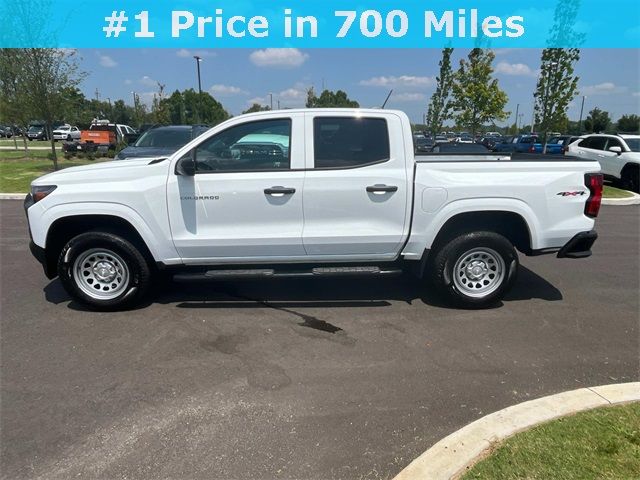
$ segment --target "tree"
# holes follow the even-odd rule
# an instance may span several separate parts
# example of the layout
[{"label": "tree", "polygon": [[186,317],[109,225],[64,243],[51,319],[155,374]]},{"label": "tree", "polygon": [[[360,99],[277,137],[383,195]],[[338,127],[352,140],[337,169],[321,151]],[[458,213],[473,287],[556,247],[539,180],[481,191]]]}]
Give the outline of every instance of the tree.
[{"label": "tree", "polygon": [[574,75],[574,67],[580,57],[580,50],[575,48],[564,49],[560,48],[547,48],[542,51],[541,62],[541,73],[538,79],[534,95],[535,107],[535,120],[544,137],[544,152],[546,148],[547,131],[563,131],[567,121],[567,110],[569,104],[577,94],[578,76]]},{"label": "tree", "polygon": [[306,108],[359,108],[360,104],[356,101],[350,100],[345,92],[341,90],[334,92],[326,89],[321,93],[320,97],[317,97],[312,86],[307,92],[307,97]]},{"label": "tree", "polygon": [[592,133],[599,133],[605,131],[611,122],[610,118],[609,113],[600,109],[597,107],[590,111],[584,122],[585,128],[588,131]]},{"label": "tree", "polygon": [[640,132],[640,116],[634,114],[629,115],[624,115],[618,120],[617,125],[617,131],[625,133],[636,133]]},{"label": "tree", "polygon": [[112,116],[111,120],[116,123],[121,124],[126,124],[128,125],[133,123],[134,113],[133,107],[127,106],[123,100],[119,99],[114,102],[112,110]]},{"label": "tree", "polygon": [[207,92],[198,93],[191,88],[182,92],[175,90],[171,96],[160,101],[163,109],[165,107],[171,124],[198,124],[202,123],[213,126],[229,118],[229,114],[223,107],[221,103],[216,100]]},{"label": "tree", "polygon": [[450,97],[453,84],[453,75],[451,65],[451,55],[454,48],[444,48],[442,51],[442,57],[439,63],[440,69],[439,75],[437,78],[437,86],[428,106],[426,121],[427,127],[432,134],[441,133],[444,122],[450,118],[451,110],[451,101]]},{"label": "tree", "polygon": [[158,82],[158,94],[156,95],[154,94],[152,106],[152,118],[153,122],[157,124],[161,124],[165,125],[169,123],[170,119],[169,110],[166,102],[163,102],[164,96],[164,91],[165,85]]},{"label": "tree", "polygon": [[557,1],[552,25],[549,32],[548,45],[555,48],[547,48],[542,51],[541,60],[541,70],[534,95],[535,122],[543,133],[544,138],[543,153],[546,153],[547,132],[554,130],[561,131],[567,126],[567,111],[569,103],[577,94],[577,86],[579,78],[574,73],[574,67],[580,58],[580,50],[575,47],[584,41],[584,34],[576,31],[575,25],[580,6],[580,0],[567,1]]},{"label": "tree", "polygon": [[261,105],[257,103],[253,103],[251,107],[241,113],[244,114],[253,113],[255,112],[270,111],[270,107],[265,105]]},{"label": "tree", "polygon": [[[23,107],[23,96],[27,94],[22,88],[21,81],[20,64],[18,60],[19,51],[14,49],[0,49],[0,121],[13,125],[26,125],[29,120],[28,113]],[[27,149],[27,144],[26,137],[23,135],[23,144],[26,155]],[[14,145],[17,150],[17,143],[16,136],[14,136]]]},{"label": "tree", "polygon": [[454,76],[454,80],[452,88],[453,94],[453,102],[452,106],[456,123],[470,129],[474,136],[483,124],[506,119],[509,114],[504,108],[508,100],[506,93],[500,89],[497,79],[493,78],[493,70],[492,63],[495,57],[491,49],[473,48],[466,59],[461,59],[459,69]]},{"label": "tree", "polygon": [[[47,133],[51,143],[51,155],[54,165],[54,170],[58,168],[56,149],[52,134],[53,122],[64,116],[66,93],[78,86],[85,74],[79,70],[78,63],[73,50],[34,48],[18,49],[10,51],[9,55],[14,64],[12,68],[17,75],[16,91],[22,92],[19,97],[21,107],[31,116],[45,121]],[[5,55],[4,48],[1,53]]]}]

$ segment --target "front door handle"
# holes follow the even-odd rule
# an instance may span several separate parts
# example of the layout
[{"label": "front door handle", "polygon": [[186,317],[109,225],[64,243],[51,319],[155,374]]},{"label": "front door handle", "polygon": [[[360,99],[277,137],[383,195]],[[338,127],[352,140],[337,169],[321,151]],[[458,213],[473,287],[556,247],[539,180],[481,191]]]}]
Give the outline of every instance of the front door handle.
[{"label": "front door handle", "polygon": [[264,190],[264,193],[268,195],[276,196],[291,195],[295,193],[296,192],[295,188],[291,188],[279,186],[273,186],[275,187],[268,188]]},{"label": "front door handle", "polygon": [[398,186],[391,186],[379,184],[374,185],[366,187],[366,191],[369,193],[380,194],[395,192],[398,190]]}]

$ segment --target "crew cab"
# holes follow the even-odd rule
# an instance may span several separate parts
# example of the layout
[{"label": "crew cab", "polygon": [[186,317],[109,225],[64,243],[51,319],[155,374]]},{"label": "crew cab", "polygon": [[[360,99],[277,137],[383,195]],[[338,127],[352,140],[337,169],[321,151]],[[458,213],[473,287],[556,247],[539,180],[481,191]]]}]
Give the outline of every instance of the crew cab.
[{"label": "crew cab", "polygon": [[517,250],[525,255],[555,254],[561,258],[581,258],[591,255],[590,249],[597,236],[593,226],[601,204],[602,180],[598,163],[565,157],[551,161],[539,155],[439,153],[415,154],[409,118],[400,111],[352,109],[310,109],[252,113],[235,117],[207,131],[167,157],[122,160],[66,169],[35,179],[25,202],[33,253],[49,278],[59,277],[65,289],[76,300],[97,309],[122,309],[137,304],[149,291],[153,276],[170,274],[180,281],[289,276],[389,275],[411,272],[437,288],[452,304],[468,307],[484,307],[499,302],[515,282],[519,264]]}]

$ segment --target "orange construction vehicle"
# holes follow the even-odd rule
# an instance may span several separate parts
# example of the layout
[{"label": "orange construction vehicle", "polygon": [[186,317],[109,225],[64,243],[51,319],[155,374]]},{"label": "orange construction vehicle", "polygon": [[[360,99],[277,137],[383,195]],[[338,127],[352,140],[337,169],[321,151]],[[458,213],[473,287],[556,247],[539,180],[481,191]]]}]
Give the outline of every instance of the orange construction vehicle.
[{"label": "orange construction vehicle", "polygon": [[109,150],[114,150],[120,142],[127,142],[129,138],[135,135],[135,130],[129,126],[111,123],[107,120],[94,120],[88,130],[81,131],[80,141],[72,142],[66,142],[63,146],[63,151],[105,152]]}]

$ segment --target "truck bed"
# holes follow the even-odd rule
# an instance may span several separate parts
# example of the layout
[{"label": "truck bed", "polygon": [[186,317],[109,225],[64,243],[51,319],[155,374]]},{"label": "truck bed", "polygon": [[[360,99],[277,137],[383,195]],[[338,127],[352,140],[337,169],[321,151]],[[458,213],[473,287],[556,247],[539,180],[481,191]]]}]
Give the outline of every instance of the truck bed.
[{"label": "truck bed", "polygon": [[560,156],[552,154],[531,153],[507,152],[502,153],[498,152],[492,152],[485,154],[472,153],[468,154],[464,153],[415,153],[415,159],[417,163],[446,162],[482,162],[505,161],[532,162],[557,162],[574,161],[581,162],[585,160],[579,158],[567,155]]}]

